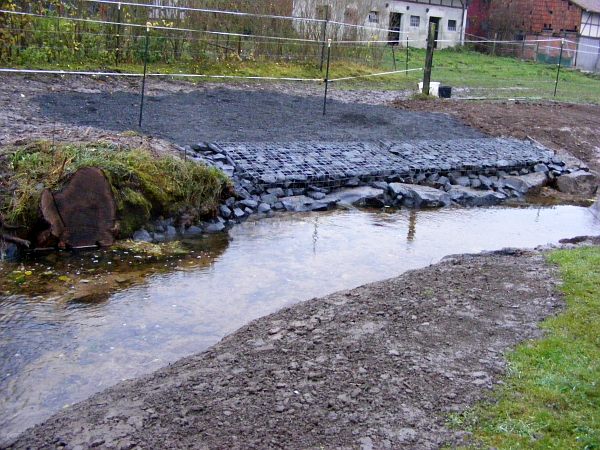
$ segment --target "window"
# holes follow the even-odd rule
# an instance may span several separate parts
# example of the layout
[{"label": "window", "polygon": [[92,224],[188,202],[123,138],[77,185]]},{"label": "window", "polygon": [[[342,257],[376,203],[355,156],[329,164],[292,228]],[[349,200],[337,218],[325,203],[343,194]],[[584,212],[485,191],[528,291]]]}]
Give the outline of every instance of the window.
[{"label": "window", "polygon": [[420,25],[420,17],[418,16],[411,16],[410,19],[410,26],[413,27],[419,27]]},{"label": "window", "polygon": [[371,11],[368,16],[368,19],[369,23],[379,23],[379,12],[377,11]]},{"label": "window", "polygon": [[456,20],[448,20],[448,31],[456,31],[456,27],[457,23]]}]

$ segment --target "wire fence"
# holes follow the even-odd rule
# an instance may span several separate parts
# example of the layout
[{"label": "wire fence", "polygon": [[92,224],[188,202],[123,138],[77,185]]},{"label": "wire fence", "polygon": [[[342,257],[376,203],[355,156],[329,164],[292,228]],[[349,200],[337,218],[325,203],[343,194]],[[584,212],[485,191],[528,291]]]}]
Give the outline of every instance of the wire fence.
[{"label": "wire fence", "polygon": [[[13,8],[0,10],[0,72],[57,75],[87,75],[126,77],[168,77],[187,79],[257,80],[324,83],[326,88],[329,83],[377,83],[384,88],[414,92],[420,79],[425,55],[424,40],[410,39],[400,31],[323,19],[252,10],[243,11],[185,6],[154,5],[146,1],[76,0],[72,2],[47,1],[35,6],[28,2],[11,1]],[[574,66],[579,55],[593,53],[593,49],[568,39],[527,37],[519,40],[492,39],[466,34],[462,47],[435,51],[432,80],[453,87],[453,98],[553,98],[598,102],[599,79],[567,69]],[[325,71],[325,60],[331,61],[331,74]],[[456,43],[439,39],[436,44],[440,46]],[[398,33],[394,39],[385,39],[389,33]]]}]

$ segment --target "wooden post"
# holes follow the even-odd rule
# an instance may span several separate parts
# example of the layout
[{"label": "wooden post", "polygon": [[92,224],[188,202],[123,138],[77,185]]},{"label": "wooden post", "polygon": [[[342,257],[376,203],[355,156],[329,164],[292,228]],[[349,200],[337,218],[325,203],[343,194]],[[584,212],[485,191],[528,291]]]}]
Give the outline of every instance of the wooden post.
[{"label": "wooden post", "polygon": [[429,26],[429,31],[428,36],[425,62],[423,79],[423,83],[422,94],[429,95],[431,76],[433,58],[433,54],[435,42],[435,33],[436,25],[430,21]]},{"label": "wooden post", "polygon": [[496,44],[498,33],[495,33],[494,35],[494,39],[492,49],[492,56],[495,56],[496,52]]},{"label": "wooden post", "polygon": [[562,60],[563,51],[564,43],[564,39],[565,38],[561,39],[561,45],[560,49],[559,60],[557,70],[555,85],[554,90],[554,95],[552,96],[556,97],[559,78]]}]

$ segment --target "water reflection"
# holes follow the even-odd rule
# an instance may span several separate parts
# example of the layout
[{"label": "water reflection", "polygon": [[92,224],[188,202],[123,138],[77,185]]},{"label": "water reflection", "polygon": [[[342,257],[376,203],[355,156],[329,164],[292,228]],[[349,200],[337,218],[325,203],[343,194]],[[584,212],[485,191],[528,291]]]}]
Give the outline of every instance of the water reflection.
[{"label": "water reflection", "polygon": [[[128,287],[108,285],[109,298],[101,296],[102,289],[96,289],[97,296],[78,295],[76,302],[70,290],[30,296],[14,295],[0,297],[0,439],[11,436],[68,404],[80,400],[121,380],[147,373],[181,357],[203,350],[247,322],[298,301],[394,276],[407,270],[425,266],[449,254],[497,249],[509,246],[530,247],[577,235],[600,234],[600,223],[588,209],[570,206],[545,208],[448,209],[433,211],[391,211],[381,212],[349,211],[276,217],[272,219],[248,222],[223,235],[201,240],[202,256],[185,258],[172,264],[157,264],[149,276],[146,271]],[[54,263],[74,272],[95,268],[100,258],[75,263],[59,256]],[[126,264],[123,270],[137,270],[135,265]]]}]

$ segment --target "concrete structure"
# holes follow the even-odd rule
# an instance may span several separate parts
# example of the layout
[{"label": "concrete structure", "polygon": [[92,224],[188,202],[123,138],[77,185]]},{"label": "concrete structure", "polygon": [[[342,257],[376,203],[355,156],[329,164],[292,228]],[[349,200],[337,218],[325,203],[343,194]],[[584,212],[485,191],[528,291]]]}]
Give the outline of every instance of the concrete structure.
[{"label": "concrete structure", "polygon": [[[429,23],[434,22],[437,27],[438,48],[450,47],[461,43],[464,38],[464,34],[467,12],[465,0],[372,0],[356,0],[352,2],[344,2],[332,0],[295,0],[293,12],[294,16],[311,17],[323,19],[327,18],[332,21],[356,25],[359,27],[349,27],[333,23],[328,25],[328,37],[339,40],[389,40],[391,45],[405,45],[407,38],[411,47],[425,47]],[[304,25],[297,26],[306,34],[318,36],[323,27],[319,25]]]}]

